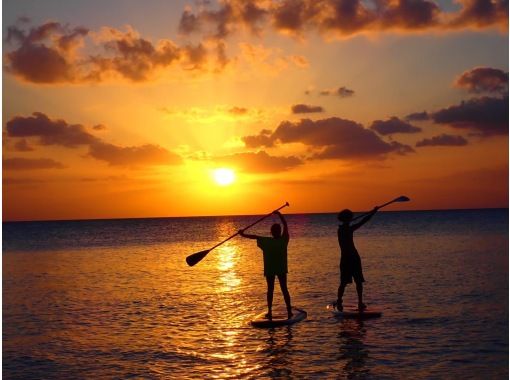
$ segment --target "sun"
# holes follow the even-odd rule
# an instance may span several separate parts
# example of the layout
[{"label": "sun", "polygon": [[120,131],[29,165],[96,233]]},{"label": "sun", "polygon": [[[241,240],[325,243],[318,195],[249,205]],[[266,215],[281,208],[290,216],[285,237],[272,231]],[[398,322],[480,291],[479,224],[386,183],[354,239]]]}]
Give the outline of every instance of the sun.
[{"label": "sun", "polygon": [[235,180],[235,174],[233,170],[225,168],[218,168],[213,171],[213,176],[214,180],[218,185],[222,186],[226,186],[232,184]]}]

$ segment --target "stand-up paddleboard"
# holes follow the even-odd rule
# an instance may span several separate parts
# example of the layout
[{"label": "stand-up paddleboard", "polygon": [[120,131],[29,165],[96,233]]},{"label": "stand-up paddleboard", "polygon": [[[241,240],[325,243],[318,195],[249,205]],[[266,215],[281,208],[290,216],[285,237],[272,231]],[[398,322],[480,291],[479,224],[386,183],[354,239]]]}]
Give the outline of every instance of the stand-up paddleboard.
[{"label": "stand-up paddleboard", "polygon": [[286,314],[281,313],[273,314],[272,319],[266,319],[266,312],[261,313],[254,318],[251,322],[251,325],[255,327],[268,328],[287,325],[291,325],[300,321],[306,319],[307,315],[306,311],[296,308],[292,308],[293,315],[292,318],[288,319]]},{"label": "stand-up paddleboard", "polygon": [[382,312],[377,310],[370,309],[366,309],[360,312],[357,308],[353,307],[349,307],[347,306],[343,308],[343,311],[340,311],[337,309],[335,304],[329,304],[327,307],[328,310],[331,310],[334,316],[339,318],[350,319],[359,319],[361,320],[374,318],[378,318],[382,316]]}]

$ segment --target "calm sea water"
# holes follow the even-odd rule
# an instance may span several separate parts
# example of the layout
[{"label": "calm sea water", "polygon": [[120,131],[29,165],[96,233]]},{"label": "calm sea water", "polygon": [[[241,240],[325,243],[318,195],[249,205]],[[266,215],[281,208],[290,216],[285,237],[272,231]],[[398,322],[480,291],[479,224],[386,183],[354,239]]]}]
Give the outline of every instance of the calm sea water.
[{"label": "calm sea water", "polygon": [[[335,319],[325,308],[335,297],[340,273],[335,214],[289,215],[289,287],[294,305],[306,309],[309,319],[292,326],[273,329],[256,329],[249,326],[250,319],[265,309],[265,285],[261,254],[253,241],[236,237],[213,251],[194,268],[185,264],[185,256],[210,247],[258,218],[254,216],[13,223],[3,223],[3,375],[5,379],[156,378],[207,378],[230,379],[244,378],[449,379],[508,379],[508,210],[480,210],[413,212],[381,212],[357,232],[356,241],[364,265],[366,304],[383,311],[383,318],[361,322]],[[250,230],[254,233],[268,235],[271,218]],[[356,303],[355,288],[348,286],[343,303]],[[275,308],[285,308],[278,286],[275,293]]]}]

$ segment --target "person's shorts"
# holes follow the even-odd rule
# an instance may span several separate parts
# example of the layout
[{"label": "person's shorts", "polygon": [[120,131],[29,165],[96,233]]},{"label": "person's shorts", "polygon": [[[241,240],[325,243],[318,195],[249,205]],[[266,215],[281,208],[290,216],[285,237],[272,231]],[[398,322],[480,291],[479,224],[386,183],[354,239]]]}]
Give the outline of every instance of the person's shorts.
[{"label": "person's shorts", "polygon": [[340,282],[345,284],[352,283],[354,278],[355,283],[361,283],[365,281],[363,275],[360,256],[356,255],[351,258],[341,260],[340,267]]}]

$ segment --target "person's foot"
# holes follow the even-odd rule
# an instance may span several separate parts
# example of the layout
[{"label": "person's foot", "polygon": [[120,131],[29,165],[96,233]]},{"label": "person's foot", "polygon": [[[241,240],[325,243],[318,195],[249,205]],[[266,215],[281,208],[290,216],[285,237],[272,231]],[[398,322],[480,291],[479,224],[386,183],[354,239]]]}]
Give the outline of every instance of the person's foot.
[{"label": "person's foot", "polygon": [[271,320],[272,320],[272,313],[270,312],[268,312],[265,316],[266,319]]},{"label": "person's foot", "polygon": [[334,307],[339,311],[343,311],[343,309],[342,300],[337,300],[337,301],[333,303]]},{"label": "person's foot", "polygon": [[287,308],[288,318],[289,319],[291,319],[293,315],[292,310],[290,307],[288,310]]},{"label": "person's foot", "polygon": [[366,304],[362,303],[360,303],[359,302],[358,307],[359,312],[363,312],[367,307]]}]

